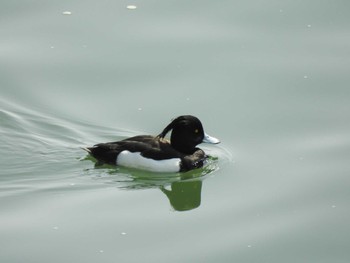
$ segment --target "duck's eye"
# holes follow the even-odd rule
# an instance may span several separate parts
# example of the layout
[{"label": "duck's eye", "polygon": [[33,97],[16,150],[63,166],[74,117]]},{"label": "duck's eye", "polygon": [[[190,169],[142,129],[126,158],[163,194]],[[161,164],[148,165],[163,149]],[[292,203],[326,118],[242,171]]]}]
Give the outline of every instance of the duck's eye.
[{"label": "duck's eye", "polygon": [[200,130],[196,129],[194,131],[196,134],[200,132],[198,131]]}]

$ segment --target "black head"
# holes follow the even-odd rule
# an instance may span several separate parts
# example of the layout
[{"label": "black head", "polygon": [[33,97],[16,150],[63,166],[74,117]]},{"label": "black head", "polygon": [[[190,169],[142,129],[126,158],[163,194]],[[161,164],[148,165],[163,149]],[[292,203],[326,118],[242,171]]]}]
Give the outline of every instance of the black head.
[{"label": "black head", "polygon": [[216,139],[209,136],[204,133],[203,127],[199,119],[193,116],[189,115],[183,115],[185,116],[180,116],[176,118],[164,129],[162,133],[157,136],[163,139],[167,133],[172,129],[171,138],[170,137],[172,147],[179,151],[183,153],[193,153],[197,145],[203,142],[215,143],[219,143],[219,140]]}]

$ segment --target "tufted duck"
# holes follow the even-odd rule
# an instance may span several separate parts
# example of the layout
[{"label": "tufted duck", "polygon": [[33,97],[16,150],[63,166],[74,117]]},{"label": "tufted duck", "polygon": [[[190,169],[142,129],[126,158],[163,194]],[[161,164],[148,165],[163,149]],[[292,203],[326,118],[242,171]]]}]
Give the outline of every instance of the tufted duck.
[{"label": "tufted duck", "polygon": [[[182,172],[197,168],[202,167],[207,157],[204,151],[195,146],[203,142],[216,144],[220,142],[219,140],[206,134],[199,119],[190,115],[186,115],[175,118],[158,136],[141,135],[115,142],[101,143],[84,149],[100,162],[105,163],[135,168],[157,172]],[[169,131],[173,130],[169,141],[164,138]]]}]

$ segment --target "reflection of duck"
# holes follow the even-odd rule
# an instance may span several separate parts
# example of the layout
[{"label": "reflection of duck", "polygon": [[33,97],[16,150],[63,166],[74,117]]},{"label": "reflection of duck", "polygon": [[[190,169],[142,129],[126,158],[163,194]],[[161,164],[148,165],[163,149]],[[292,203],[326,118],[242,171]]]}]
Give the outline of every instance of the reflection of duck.
[{"label": "reflection of duck", "polygon": [[171,183],[171,190],[167,190],[164,186],[161,186],[160,189],[168,198],[173,208],[177,211],[186,211],[194,209],[200,206],[201,202],[201,198],[202,180],[196,180],[194,181],[179,181]]},{"label": "reflection of duck", "polygon": [[[102,172],[99,177],[100,180],[108,180],[108,183],[116,184],[119,189],[130,190],[153,189],[160,189],[167,197],[174,210],[179,211],[186,211],[198,208],[201,203],[201,196],[202,182],[208,174],[210,174],[218,169],[218,159],[210,156],[207,161],[204,167],[184,173],[168,174],[155,173],[134,169],[119,167],[116,171],[115,167],[106,165],[95,167]],[[94,173],[96,175],[96,169]]]}]

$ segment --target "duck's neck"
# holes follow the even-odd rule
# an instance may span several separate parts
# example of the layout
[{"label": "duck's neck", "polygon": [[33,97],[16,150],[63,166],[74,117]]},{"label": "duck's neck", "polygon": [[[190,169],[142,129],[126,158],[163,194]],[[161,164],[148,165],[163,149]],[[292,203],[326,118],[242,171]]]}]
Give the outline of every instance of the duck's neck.
[{"label": "duck's neck", "polygon": [[192,146],[192,145],[184,143],[182,140],[178,140],[175,138],[171,138],[171,144],[174,149],[182,153],[187,154],[193,154],[194,150],[195,152],[195,147]]}]

